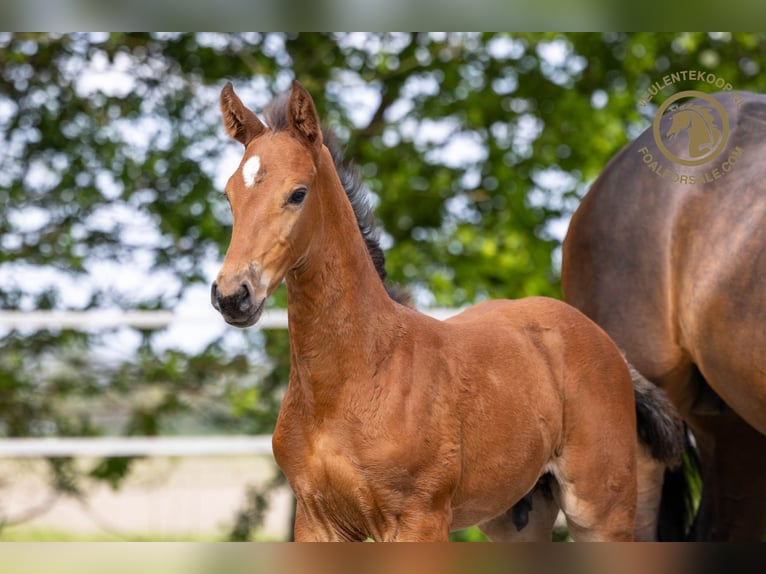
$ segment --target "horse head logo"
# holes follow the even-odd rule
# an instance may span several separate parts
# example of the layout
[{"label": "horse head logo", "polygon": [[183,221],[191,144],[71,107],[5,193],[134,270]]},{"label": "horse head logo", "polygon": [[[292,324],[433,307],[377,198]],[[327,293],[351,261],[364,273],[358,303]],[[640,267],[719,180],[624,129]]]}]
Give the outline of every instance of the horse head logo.
[{"label": "horse head logo", "polygon": [[[706,163],[718,155],[724,149],[729,133],[729,125],[725,110],[719,101],[712,96],[698,91],[678,92],[661,105],[656,114],[653,128],[654,138],[659,149],[666,158],[681,165],[691,166]],[[678,138],[684,138],[686,142],[686,149],[677,154],[668,149],[666,142]],[[682,98],[697,98],[678,105],[674,105]],[[662,130],[661,125],[670,118],[670,125],[666,130]]]},{"label": "horse head logo", "polygon": [[687,131],[688,143],[688,156],[695,159],[702,158],[714,152],[717,148],[722,136],[721,130],[716,124],[716,120],[711,109],[702,105],[694,103],[688,103],[680,105],[672,115],[672,123],[665,137],[673,138],[683,131]]}]

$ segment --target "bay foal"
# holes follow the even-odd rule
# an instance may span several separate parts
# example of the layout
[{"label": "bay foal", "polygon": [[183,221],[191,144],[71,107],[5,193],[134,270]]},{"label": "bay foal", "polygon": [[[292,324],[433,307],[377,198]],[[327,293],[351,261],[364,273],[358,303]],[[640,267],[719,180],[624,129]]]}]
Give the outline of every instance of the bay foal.
[{"label": "bay foal", "polygon": [[492,537],[503,539],[515,532],[510,509],[531,491],[543,510],[526,517],[531,532],[549,532],[558,507],[565,513],[571,534],[578,540],[631,540],[636,510],[636,419],[633,387],[624,359],[607,335],[583,314],[558,300],[541,298],[484,302],[445,322],[438,321],[394,300],[387,291],[371,255],[370,241],[349,197],[358,187],[328,151],[311,96],[296,82],[289,95],[267,109],[267,127],[238,98],[229,83],[220,94],[226,132],[246,147],[244,157],[225,187],[233,215],[232,238],[221,270],[212,288],[212,302],[228,323],[243,328],[256,324],[269,294],[283,281],[287,281],[291,374],[273,437],[273,451],[297,498],[296,541],[407,540],[446,540],[450,531],[480,523]]}]

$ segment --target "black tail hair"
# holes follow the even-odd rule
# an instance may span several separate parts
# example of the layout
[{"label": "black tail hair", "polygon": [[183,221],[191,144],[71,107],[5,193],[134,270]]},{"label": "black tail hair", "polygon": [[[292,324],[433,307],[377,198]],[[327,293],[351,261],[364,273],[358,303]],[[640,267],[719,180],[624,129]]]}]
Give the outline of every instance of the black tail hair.
[{"label": "black tail hair", "polygon": [[666,465],[657,526],[657,538],[662,541],[682,541],[687,540],[696,512],[695,506],[694,483],[699,481],[700,464],[698,454],[691,441],[689,433],[678,412],[672,404],[663,390],[648,380],[626,360],[633,384],[637,419],[638,440],[648,447],[653,458]]},{"label": "black tail hair", "polygon": [[648,447],[653,458],[663,463],[670,468],[680,468],[682,461],[685,431],[683,422],[678,412],[668,398],[664,390],[658,387],[648,380],[626,360],[633,384],[636,408],[638,439]]},{"label": "black tail hair", "polygon": [[[675,469],[666,468],[663,485],[657,528],[658,541],[685,541],[690,540],[690,534],[693,528],[696,512],[695,490],[699,489],[701,470],[699,455],[691,440],[688,429],[685,433],[685,447],[683,455],[683,464]],[[696,483],[697,489],[693,488]]]}]

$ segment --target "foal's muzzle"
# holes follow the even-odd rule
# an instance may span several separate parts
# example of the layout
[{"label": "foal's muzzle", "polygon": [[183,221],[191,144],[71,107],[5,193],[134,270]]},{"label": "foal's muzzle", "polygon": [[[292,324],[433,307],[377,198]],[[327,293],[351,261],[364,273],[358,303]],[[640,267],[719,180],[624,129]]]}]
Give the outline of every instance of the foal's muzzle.
[{"label": "foal's muzzle", "polygon": [[248,280],[240,283],[232,294],[224,294],[218,287],[218,282],[213,282],[211,288],[211,302],[214,308],[220,312],[225,320],[231,325],[242,328],[248,327],[256,323],[262,312],[264,305],[265,297],[256,299],[252,285]]}]

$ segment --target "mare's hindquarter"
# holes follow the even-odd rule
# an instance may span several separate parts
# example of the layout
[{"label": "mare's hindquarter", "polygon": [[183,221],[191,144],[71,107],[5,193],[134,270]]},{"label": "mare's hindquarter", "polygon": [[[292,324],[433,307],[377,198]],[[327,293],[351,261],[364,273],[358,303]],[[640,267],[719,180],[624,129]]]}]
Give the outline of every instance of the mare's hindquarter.
[{"label": "mare's hindquarter", "polygon": [[[611,473],[635,475],[635,420],[632,386],[622,357],[606,335],[586,317],[562,302],[539,297],[516,301],[495,301],[477,305],[444,323],[399,306],[393,334],[351,379],[340,384],[325,397],[304,392],[295,365],[274,436],[275,454],[297,496],[300,520],[323,532],[319,539],[402,539],[410,529],[414,538],[428,538],[437,530],[457,529],[485,521],[506,511],[532,489],[540,476],[551,471],[562,486],[562,497],[568,496],[567,485],[577,485],[577,496],[598,497],[597,490],[609,489]],[[423,520],[430,520],[427,534],[417,530]]]},{"label": "mare's hindquarter", "polygon": [[[603,327],[642,375],[665,390],[692,432],[701,461],[704,486],[692,536],[699,538],[761,540],[766,532],[766,400],[766,288],[766,190],[762,157],[766,152],[766,95],[743,93],[720,93],[713,96],[725,108],[731,131],[721,154],[703,166],[673,166],[687,178],[684,182],[654,173],[642,160],[647,150],[662,161],[650,129],[622,149],[610,162],[582,200],[571,221],[563,247],[562,282],[565,299]],[[682,514],[678,520],[682,528],[686,518]]]}]

